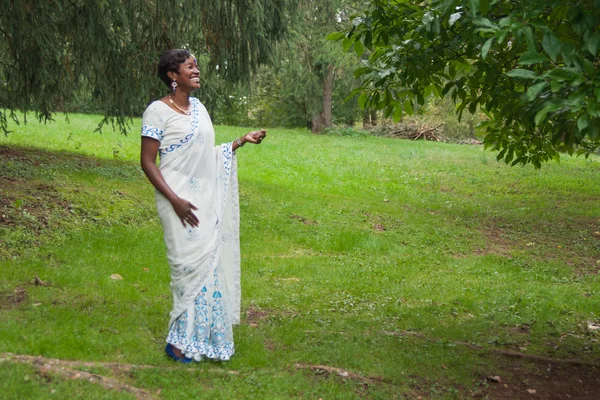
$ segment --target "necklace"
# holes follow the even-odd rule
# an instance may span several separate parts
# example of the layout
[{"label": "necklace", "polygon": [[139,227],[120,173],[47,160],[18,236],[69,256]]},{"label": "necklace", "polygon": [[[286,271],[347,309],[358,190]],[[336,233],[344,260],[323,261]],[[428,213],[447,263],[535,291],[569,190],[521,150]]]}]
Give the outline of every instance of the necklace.
[{"label": "necklace", "polygon": [[177,110],[186,115],[190,115],[190,108],[189,105],[187,109],[185,109],[185,110],[180,107],[173,101],[172,96],[169,96],[169,100],[170,104],[174,106]]}]

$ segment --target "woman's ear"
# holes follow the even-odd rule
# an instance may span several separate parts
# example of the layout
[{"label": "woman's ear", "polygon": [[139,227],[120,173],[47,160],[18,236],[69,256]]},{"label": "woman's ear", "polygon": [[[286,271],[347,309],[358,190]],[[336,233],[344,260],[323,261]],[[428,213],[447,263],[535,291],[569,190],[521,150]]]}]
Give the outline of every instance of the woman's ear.
[{"label": "woman's ear", "polygon": [[176,73],[171,71],[170,70],[167,74],[168,78],[172,81],[176,80],[175,77],[176,77]]}]

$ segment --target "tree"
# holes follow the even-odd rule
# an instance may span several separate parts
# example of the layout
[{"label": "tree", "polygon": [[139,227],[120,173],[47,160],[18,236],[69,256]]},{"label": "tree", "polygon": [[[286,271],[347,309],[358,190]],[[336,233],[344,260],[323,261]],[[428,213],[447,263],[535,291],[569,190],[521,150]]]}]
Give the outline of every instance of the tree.
[{"label": "tree", "polygon": [[[357,85],[351,71],[357,66],[355,55],[345,54],[338,46],[326,39],[326,35],[349,24],[347,11],[350,1],[308,0],[300,2],[298,9],[291,17],[289,39],[280,45],[280,60],[273,68],[276,79],[269,80],[263,91],[270,94],[287,103],[287,107],[279,101],[284,108],[294,107],[304,113],[305,123],[314,133],[319,133],[331,126],[335,121],[352,122],[357,111],[356,101],[348,102],[343,101]],[[293,115],[298,113],[287,113]]]},{"label": "tree", "polygon": [[14,110],[34,111],[40,119],[49,120],[57,109],[61,109],[83,85],[88,87],[94,100],[105,112],[105,121],[115,122],[124,130],[129,117],[138,115],[151,98],[164,91],[162,84],[156,77],[156,63],[161,53],[167,48],[188,48],[199,56],[205,54],[210,58],[212,67],[229,80],[248,79],[251,71],[268,60],[274,42],[282,37],[285,31],[284,20],[285,9],[292,1],[278,0],[219,1],[173,0],[0,0],[0,128],[7,132],[7,114],[17,120]]},{"label": "tree", "polygon": [[543,161],[559,158],[559,152],[588,154],[600,148],[600,57],[600,0],[532,0],[519,2],[506,0],[433,0],[421,2],[402,0],[372,0],[361,14],[354,16],[352,27],[329,38],[341,40],[344,50],[352,48],[360,55],[367,49],[371,51],[368,61],[354,72],[364,80],[359,99],[361,105],[384,110],[385,116],[399,120],[404,112],[411,114],[431,97],[452,96],[460,119],[464,110],[474,113],[479,107],[490,119],[482,124],[485,131],[485,145],[499,151],[498,157],[513,165],[531,163],[539,169]]},{"label": "tree", "polygon": [[286,41],[278,46],[278,61],[254,81],[258,84],[253,89],[259,97],[260,114],[265,117],[278,117],[287,125],[308,126],[315,134],[332,125],[336,119],[340,120],[341,114],[346,114],[345,122],[355,119],[350,114],[357,111],[357,107],[351,103],[340,104],[356,86],[352,71],[357,65],[355,56],[344,53],[337,45],[326,39],[328,33],[341,28],[350,21],[341,17],[341,11],[345,6],[345,1],[315,0],[301,0],[297,9],[290,16],[289,35]]}]

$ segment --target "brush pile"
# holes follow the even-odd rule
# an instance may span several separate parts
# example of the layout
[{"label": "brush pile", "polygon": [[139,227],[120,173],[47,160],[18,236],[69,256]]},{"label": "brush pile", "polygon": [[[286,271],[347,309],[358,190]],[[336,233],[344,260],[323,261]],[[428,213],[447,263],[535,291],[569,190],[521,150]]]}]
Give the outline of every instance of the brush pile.
[{"label": "brush pile", "polygon": [[430,126],[412,123],[398,123],[400,124],[378,126],[373,131],[373,135],[381,136],[415,140],[421,140],[441,142],[446,142],[449,140],[443,136],[443,122],[433,127]]}]

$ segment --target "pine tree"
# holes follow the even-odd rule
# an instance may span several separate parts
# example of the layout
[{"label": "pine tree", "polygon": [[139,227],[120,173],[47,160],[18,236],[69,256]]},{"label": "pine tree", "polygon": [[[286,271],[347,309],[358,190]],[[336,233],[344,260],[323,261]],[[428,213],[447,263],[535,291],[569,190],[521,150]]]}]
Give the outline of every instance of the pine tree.
[{"label": "pine tree", "polygon": [[186,48],[198,55],[208,55],[211,67],[230,80],[247,80],[251,72],[269,59],[272,47],[285,33],[285,7],[290,5],[291,0],[127,0],[0,0],[0,128],[7,132],[7,116],[17,120],[16,110],[26,113],[33,111],[40,120],[49,120],[57,110],[63,110],[76,92],[84,87],[91,93],[92,100],[105,112],[104,122],[117,123],[124,132],[130,117],[139,115],[144,105],[165,91],[156,75],[156,65],[161,53],[168,48]]}]

